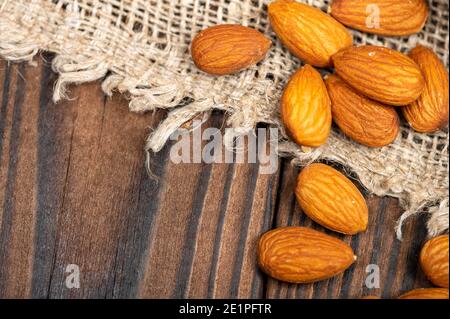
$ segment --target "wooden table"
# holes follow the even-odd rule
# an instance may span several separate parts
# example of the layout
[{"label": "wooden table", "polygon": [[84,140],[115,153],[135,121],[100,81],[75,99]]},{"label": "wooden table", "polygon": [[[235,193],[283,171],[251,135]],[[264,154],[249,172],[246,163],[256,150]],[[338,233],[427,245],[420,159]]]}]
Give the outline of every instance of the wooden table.
[{"label": "wooden table", "polygon": [[[285,160],[280,161],[278,173],[270,175],[260,174],[257,164],[174,164],[169,159],[169,145],[153,157],[152,169],[160,181],[150,180],[145,169],[143,146],[148,133],[165,115],[164,111],[140,115],[129,112],[126,97],[117,95],[109,99],[102,93],[99,82],[70,87],[70,99],[54,105],[51,98],[56,75],[51,71],[50,63],[36,57],[37,65],[0,63],[0,297],[5,298],[251,298],[358,298],[368,294],[394,297],[409,289],[429,286],[417,263],[418,253],[426,235],[425,216],[410,220],[405,224],[403,242],[396,240],[394,232],[395,223],[401,212],[396,199],[366,195],[370,211],[368,232],[353,237],[336,235],[351,245],[358,256],[357,262],[343,274],[326,281],[305,285],[284,284],[269,278],[257,269],[255,244],[261,233],[275,227],[285,225],[302,225],[326,231],[301,213],[293,194],[294,181],[298,171]],[[380,289],[368,289],[365,285],[367,264],[377,264],[380,268]],[[71,263],[80,267],[80,288],[68,289],[65,284],[67,267]],[[206,125],[214,127],[223,127],[223,116],[215,112]],[[51,61],[52,55],[43,55],[44,60]]]}]

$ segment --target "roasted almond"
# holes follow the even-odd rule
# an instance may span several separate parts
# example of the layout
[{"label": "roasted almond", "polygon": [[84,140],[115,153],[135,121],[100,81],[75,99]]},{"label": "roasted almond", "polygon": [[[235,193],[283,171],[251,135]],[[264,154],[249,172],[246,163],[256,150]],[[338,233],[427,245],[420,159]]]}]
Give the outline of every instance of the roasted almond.
[{"label": "roasted almond", "polygon": [[445,67],[433,51],[425,47],[419,45],[409,53],[409,57],[416,62],[424,75],[425,83],[425,89],[420,97],[409,105],[402,108],[403,115],[414,130],[427,133],[433,132],[448,125],[449,107],[449,84],[448,73]]},{"label": "roasted almond", "polygon": [[293,75],[286,86],[281,99],[281,118],[288,135],[298,144],[306,146],[316,147],[325,143],[330,133],[332,121],[330,101],[325,84],[319,72],[309,65],[305,65]]},{"label": "roasted almond", "polygon": [[235,73],[251,66],[257,63],[263,59],[271,45],[271,41],[258,31],[251,28],[238,25],[225,24],[211,27],[204,30],[197,34],[192,43],[191,48],[191,52],[193,60],[197,67],[203,71],[215,75],[222,75]]},{"label": "roasted almond", "polygon": [[368,209],[364,198],[355,185],[346,177],[338,171],[327,165],[319,163],[315,163],[308,166],[303,169],[298,176],[295,192],[298,202],[306,215],[316,222],[325,227],[340,233],[351,235],[366,230],[368,222]]},{"label": "roasted almond", "polygon": [[333,56],[333,60],[336,73],[351,86],[368,97],[383,103],[391,105],[400,106],[407,105],[418,99],[424,89],[425,83],[421,71],[416,63],[411,59],[405,55],[397,51],[385,47],[366,45],[356,47],[350,47],[339,52]]},{"label": "roasted almond", "polygon": [[334,276],[342,272],[350,266],[356,259],[350,246],[338,239],[309,228],[299,227],[282,227],[270,231],[264,234],[260,239],[258,247],[259,266],[265,273],[274,278],[282,281],[294,283],[308,283],[326,279]]},{"label": "roasted almond", "polygon": [[440,288],[421,288],[413,290],[412,290],[400,296],[399,299],[449,299],[449,294],[448,289]]},{"label": "roasted almond", "polygon": [[447,288],[449,287],[449,235],[441,235],[430,240],[426,242],[421,251],[420,256],[420,265],[426,276],[434,285]]},{"label": "roasted almond", "polygon": [[333,18],[317,8],[291,0],[278,0],[271,2],[268,6],[268,13],[271,25],[278,37],[287,48],[296,56],[308,64],[319,67],[329,67],[331,63],[330,59],[332,55],[342,49],[352,45],[352,37],[349,31],[341,24]]},{"label": "roasted almond", "polygon": [[352,28],[366,32],[371,33],[390,36],[401,36],[413,34],[419,32],[425,24],[428,16],[428,7],[425,0],[334,0],[329,7],[329,13],[335,18],[343,24]]},{"label": "roasted almond", "polygon": [[342,131],[345,134],[354,140],[362,144],[372,147],[380,147],[392,143],[398,134],[399,130],[399,118],[394,107],[385,105],[370,99],[361,94],[348,85],[338,75],[328,75],[325,80],[331,102],[332,115],[333,120]]}]

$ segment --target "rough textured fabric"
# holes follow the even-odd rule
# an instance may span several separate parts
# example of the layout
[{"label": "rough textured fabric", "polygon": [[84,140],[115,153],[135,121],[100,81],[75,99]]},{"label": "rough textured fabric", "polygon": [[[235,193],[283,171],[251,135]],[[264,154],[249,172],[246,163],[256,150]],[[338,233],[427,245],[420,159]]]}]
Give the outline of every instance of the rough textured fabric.
[{"label": "rough textured fabric", "polygon": [[[147,150],[159,151],[173,131],[190,119],[202,113],[207,115],[212,108],[227,112],[228,125],[241,128],[243,133],[253,130],[257,123],[268,123],[279,127],[284,135],[279,119],[278,102],[283,86],[291,75],[302,63],[285,50],[272,32],[267,17],[267,0],[0,0],[0,56],[11,61],[31,60],[41,50],[56,52],[53,67],[60,77],[55,85],[54,100],[57,101],[66,96],[65,87],[67,83],[80,83],[104,78],[103,89],[108,95],[114,90],[130,95],[130,110],[138,112],[150,111],[159,108],[172,109],[167,118],[147,140]],[[404,125],[395,143],[382,148],[371,149],[352,142],[334,128],[327,144],[317,149],[300,148],[285,138],[280,139],[280,155],[293,157],[295,162],[302,165],[315,160],[325,159],[341,163],[354,172],[369,191],[381,196],[388,195],[399,198],[405,211],[399,223],[412,214],[425,211],[430,213],[428,228],[430,236],[448,230],[448,131],[431,134],[419,134]],[[197,70],[190,57],[189,46],[193,36],[203,28],[221,23],[237,23],[256,28],[270,37],[275,42],[266,59],[255,67],[232,76],[212,77]],[[405,52],[419,43],[432,48],[448,67],[448,0],[433,0],[429,2],[430,16],[423,31],[410,37],[394,38],[370,35],[352,30],[355,43],[382,45]],[[326,12],[329,0],[302,0]],[[401,226],[397,233],[401,237]]]}]

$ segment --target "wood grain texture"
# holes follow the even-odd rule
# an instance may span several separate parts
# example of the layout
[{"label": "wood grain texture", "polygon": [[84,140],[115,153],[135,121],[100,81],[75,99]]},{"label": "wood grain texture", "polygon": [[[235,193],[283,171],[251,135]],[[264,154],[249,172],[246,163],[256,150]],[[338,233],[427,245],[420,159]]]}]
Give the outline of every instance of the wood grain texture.
[{"label": "wood grain texture", "polygon": [[[430,286],[418,266],[418,255],[425,236],[424,219],[406,222],[404,242],[395,239],[394,225],[401,212],[395,199],[367,196],[369,209],[369,230],[354,237],[338,235],[323,229],[300,212],[293,191],[298,170],[283,159],[275,175],[262,174],[258,164],[175,164],[169,160],[170,144],[152,158],[151,170],[158,179],[150,179],[145,169],[143,146],[150,127],[154,127],[165,116],[164,112],[140,115],[129,112],[126,99],[122,96],[104,97],[98,82],[69,88],[70,99],[56,105],[50,100],[56,75],[52,73],[49,63],[36,59],[38,67],[0,62],[0,298],[352,298],[370,294],[392,297],[413,288]],[[346,273],[329,280],[309,285],[284,284],[268,278],[256,266],[256,242],[263,232],[281,225],[303,225],[324,231],[349,243],[360,258]],[[365,289],[366,265],[379,264],[381,274],[380,289]],[[68,289],[65,284],[69,263],[80,266],[80,289]],[[222,114],[215,113],[203,127],[223,128],[224,120]],[[52,56],[44,55],[45,60],[50,61]]]}]

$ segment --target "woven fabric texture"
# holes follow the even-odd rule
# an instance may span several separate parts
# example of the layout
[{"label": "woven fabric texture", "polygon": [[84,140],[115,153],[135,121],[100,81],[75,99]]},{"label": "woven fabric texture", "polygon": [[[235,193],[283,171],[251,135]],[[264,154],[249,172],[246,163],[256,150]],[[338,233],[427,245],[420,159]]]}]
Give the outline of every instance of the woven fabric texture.
[{"label": "woven fabric texture", "polygon": [[[302,63],[288,52],[275,37],[267,18],[267,0],[0,0],[0,56],[10,61],[30,61],[41,50],[57,53],[52,66],[59,76],[55,86],[53,100],[58,101],[66,96],[65,85],[103,79],[102,86],[105,93],[111,95],[114,90],[127,94],[130,99],[129,107],[132,111],[143,112],[161,108],[170,109],[167,119],[152,133],[147,142],[147,150],[155,152],[159,151],[174,131],[188,120],[217,108],[226,112],[228,126],[238,127],[243,134],[253,130],[258,122],[280,127],[279,155],[292,157],[296,164],[303,165],[319,159],[339,162],[356,174],[363,186],[373,194],[398,197],[405,212],[399,220],[398,234],[401,238],[401,224],[404,219],[416,213],[429,212],[428,229],[431,237],[448,229],[448,130],[430,134],[417,134],[404,123],[394,144],[381,148],[373,149],[354,143],[334,128],[326,145],[316,149],[301,148],[287,139],[279,119],[278,106],[283,86],[289,77]],[[189,47],[192,39],[201,29],[221,23],[240,24],[255,28],[270,37],[274,44],[264,61],[249,69],[232,76],[212,77],[196,69],[190,57]],[[406,52],[418,43],[434,49],[448,69],[448,0],[429,0],[430,15],[427,24],[419,34],[407,37],[384,37],[352,31],[355,44],[381,45]],[[298,0],[326,11],[330,0]]]}]

